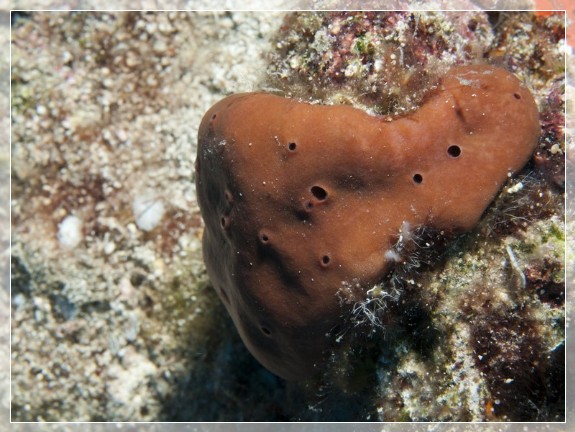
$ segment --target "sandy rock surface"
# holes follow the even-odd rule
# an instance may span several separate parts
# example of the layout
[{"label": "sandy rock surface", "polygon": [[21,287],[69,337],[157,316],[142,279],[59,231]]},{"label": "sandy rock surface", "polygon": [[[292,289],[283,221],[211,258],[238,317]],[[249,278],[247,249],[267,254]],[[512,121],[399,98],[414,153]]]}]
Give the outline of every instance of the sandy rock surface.
[{"label": "sandy rock surface", "polygon": [[[14,28],[13,71],[15,95],[13,117],[13,221],[12,302],[13,418],[21,420],[149,420],[169,418],[171,391],[189,377],[190,363],[218,353],[208,344],[235,343],[227,335],[213,342],[218,329],[234,335],[207,285],[200,249],[201,224],[196,205],[193,178],[196,133],[202,113],[219,98],[230,92],[253,90],[254,80],[263,68],[262,51],[270,33],[279,23],[280,14],[174,13],[153,14],[128,13],[36,14]],[[198,324],[206,330],[192,330]]]},{"label": "sandy rock surface", "polygon": [[[12,421],[196,421],[387,420],[389,412],[397,412],[395,419],[485,420],[486,409],[498,404],[486,391],[495,387],[482,376],[491,370],[478,367],[461,319],[452,314],[456,298],[466,298],[472,325],[484,332],[500,332],[507,324],[511,336],[561,322],[561,309],[530,294],[511,299],[493,289],[521,269],[527,270],[540,254],[550,254],[561,262],[561,214],[531,224],[523,237],[506,239],[503,248],[462,245],[456,259],[449,261],[437,280],[415,280],[429,285],[429,299],[440,299],[433,322],[449,329],[449,353],[434,359],[437,368],[404,346],[378,355],[375,386],[368,392],[349,387],[350,378],[335,374],[342,382],[335,386],[307,388],[282,381],[260,366],[247,352],[208,281],[201,255],[202,226],[192,183],[197,129],[205,110],[230,93],[258,90],[265,81],[268,51],[285,14],[279,12],[59,13],[24,15],[12,31],[12,346]],[[512,307],[528,297],[533,319],[530,324],[506,323],[503,314],[495,313],[495,326],[482,325],[483,306],[467,293],[488,271],[491,280],[482,298],[497,298],[499,308]],[[561,331],[548,328],[542,350],[561,345]],[[461,398],[461,411],[430,410],[432,398],[450,407]],[[7,413],[10,403],[8,392],[0,393],[0,409]],[[458,387],[446,385],[436,393],[424,390],[462,378]],[[567,188],[572,187],[572,158],[567,160]],[[2,157],[0,174],[8,179],[8,157]],[[390,373],[385,361],[395,362],[399,375]],[[8,290],[0,291],[0,302],[8,304]],[[574,280],[573,267],[567,267],[567,284]],[[572,136],[568,130],[566,149],[573,150]],[[2,232],[3,250],[8,251],[8,236]],[[449,367],[445,380],[432,378]],[[0,93],[7,102],[8,87],[1,85]],[[342,358],[344,371],[355,359]],[[574,252],[568,242],[567,259],[572,261]],[[356,382],[371,378],[359,372]],[[0,196],[9,196],[4,181]],[[567,235],[573,235],[572,221],[567,226]],[[546,277],[533,272],[533,281]],[[519,253],[525,245],[531,252]]]}]

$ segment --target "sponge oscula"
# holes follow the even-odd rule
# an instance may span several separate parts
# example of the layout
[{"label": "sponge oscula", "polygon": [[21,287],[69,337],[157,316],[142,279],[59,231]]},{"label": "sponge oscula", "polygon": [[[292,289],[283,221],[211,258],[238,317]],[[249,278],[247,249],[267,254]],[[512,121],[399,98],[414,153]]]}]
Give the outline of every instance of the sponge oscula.
[{"label": "sponge oscula", "polygon": [[196,175],[198,198],[205,224],[203,247],[208,274],[249,350],[269,370],[287,379],[303,379],[317,371],[331,342],[330,333],[341,321],[345,311],[336,293],[349,283],[367,290],[386,276],[398,255],[392,251],[402,227],[428,227],[453,233],[471,229],[509,176],[523,167],[534,150],[540,131],[537,108],[529,91],[508,71],[488,66],[465,66],[451,69],[419,110],[407,116],[394,119],[369,115],[353,107],[312,105],[265,93],[238,94],[225,98],[207,112],[200,125]]}]

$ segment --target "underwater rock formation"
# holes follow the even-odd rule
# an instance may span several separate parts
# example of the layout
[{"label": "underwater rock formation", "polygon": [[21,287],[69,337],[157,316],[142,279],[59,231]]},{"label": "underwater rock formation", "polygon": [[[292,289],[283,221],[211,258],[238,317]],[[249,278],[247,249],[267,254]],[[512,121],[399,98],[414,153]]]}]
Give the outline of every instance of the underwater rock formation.
[{"label": "underwater rock formation", "polygon": [[516,77],[502,69],[477,65],[452,68],[416,112],[401,118],[374,116],[352,107],[312,105],[264,93],[233,95],[219,102],[205,114],[198,133],[197,182],[198,199],[206,226],[203,239],[205,263],[212,281],[249,350],[267,368],[286,379],[303,379],[312,376],[328,350],[350,307],[345,297],[357,300],[384,278],[393,266],[407,259],[394,246],[403,234],[425,226],[447,236],[472,229],[509,176],[521,169],[534,151],[540,134],[539,115],[532,96]]}]

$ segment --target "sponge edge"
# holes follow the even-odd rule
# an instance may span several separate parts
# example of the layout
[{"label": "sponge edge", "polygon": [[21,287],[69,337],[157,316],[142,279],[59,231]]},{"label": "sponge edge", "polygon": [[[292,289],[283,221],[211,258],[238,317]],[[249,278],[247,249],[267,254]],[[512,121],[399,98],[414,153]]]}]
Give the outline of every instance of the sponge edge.
[{"label": "sponge edge", "polygon": [[341,288],[352,284],[365,290],[385,277],[393,263],[393,248],[402,226],[419,227],[426,225],[452,234],[472,229],[507,178],[525,165],[536,146],[540,131],[537,107],[530,92],[509,72],[494,67],[477,65],[452,68],[421,108],[408,116],[394,119],[372,116],[352,107],[312,105],[264,93],[232,95],[215,104],[205,115],[199,129],[196,177],[199,205],[205,222],[203,243],[206,266],[214,286],[235,323],[246,346],[265,367],[287,379],[304,379],[316,373],[330,347],[333,331],[344,319],[348,307],[337,299]]}]

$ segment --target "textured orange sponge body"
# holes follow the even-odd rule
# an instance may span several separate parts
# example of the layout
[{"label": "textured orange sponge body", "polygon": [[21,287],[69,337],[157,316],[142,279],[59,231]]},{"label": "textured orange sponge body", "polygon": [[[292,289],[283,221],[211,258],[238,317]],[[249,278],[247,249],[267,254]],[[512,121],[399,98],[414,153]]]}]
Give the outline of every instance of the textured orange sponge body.
[{"label": "textured orange sponge body", "polygon": [[523,167],[535,148],[540,131],[537,108],[529,91],[509,72],[488,66],[465,66],[451,69],[420,109],[410,115],[396,119],[374,116],[349,106],[312,105],[264,93],[239,94],[222,99],[207,112],[200,125],[196,177],[198,198],[205,224],[203,243],[205,263],[214,286],[227,308],[249,350],[266,368],[287,379],[304,379],[318,369],[331,342],[330,334],[345,314],[337,293],[347,286],[358,286],[366,290],[383,279],[397,259],[393,249],[402,226],[419,227],[424,225],[448,232],[460,232],[471,229],[509,176]]}]

